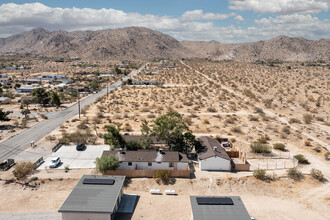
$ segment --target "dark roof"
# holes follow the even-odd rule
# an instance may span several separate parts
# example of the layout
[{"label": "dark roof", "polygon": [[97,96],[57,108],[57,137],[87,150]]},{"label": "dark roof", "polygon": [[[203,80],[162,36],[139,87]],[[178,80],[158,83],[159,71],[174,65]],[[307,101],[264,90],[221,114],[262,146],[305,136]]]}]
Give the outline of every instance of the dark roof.
[{"label": "dark roof", "polygon": [[[124,135],[124,139],[127,141],[138,141],[140,140],[140,136],[138,135]],[[151,140],[152,144],[166,144],[168,143],[164,140],[156,140],[158,139],[154,136],[150,136],[152,137],[147,137]]]},{"label": "dark roof", "polygon": [[[205,159],[211,157],[217,156],[227,160],[230,160],[230,158],[219,142],[219,141],[213,138],[203,136],[199,138],[202,142],[202,144],[204,147],[198,154],[198,158],[201,159]],[[214,150],[214,147],[216,147],[216,150]]]},{"label": "dark roof", "polygon": [[103,151],[102,157],[103,156],[107,156],[111,154],[115,156],[122,162],[179,162],[188,163],[189,161],[186,155],[182,154],[178,152],[170,151],[162,151],[162,153],[159,151],[148,151],[144,150],[134,151],[119,150],[116,150],[112,151]]},{"label": "dark roof", "polygon": [[[192,209],[193,217],[194,220],[216,220],[220,219],[229,220],[250,220],[251,218],[246,209],[240,197],[238,196],[223,197],[219,196],[215,197],[206,197],[190,196],[191,205]],[[199,204],[196,198],[203,198],[204,200],[210,198],[214,199],[227,200],[231,199],[233,204],[223,203],[219,205],[215,204]]]},{"label": "dark roof", "polygon": [[[59,212],[82,212],[105,213],[113,213],[115,205],[122,189],[125,178],[125,176],[110,176],[106,175],[102,176],[98,175],[84,175],[77,184],[63,204],[59,210]],[[114,179],[114,185],[94,184],[85,184],[83,183],[85,179]]]}]

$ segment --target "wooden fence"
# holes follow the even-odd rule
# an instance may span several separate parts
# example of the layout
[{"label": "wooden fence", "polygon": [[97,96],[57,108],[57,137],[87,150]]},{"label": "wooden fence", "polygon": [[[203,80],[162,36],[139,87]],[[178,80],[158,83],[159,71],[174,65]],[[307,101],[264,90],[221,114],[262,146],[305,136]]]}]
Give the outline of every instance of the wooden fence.
[{"label": "wooden fence", "polygon": [[[108,170],[110,171],[106,171],[105,175],[123,175],[127,177],[154,177],[156,173],[157,170]],[[188,170],[171,170],[171,177],[173,177],[189,178],[190,176],[190,169],[186,169]]]}]

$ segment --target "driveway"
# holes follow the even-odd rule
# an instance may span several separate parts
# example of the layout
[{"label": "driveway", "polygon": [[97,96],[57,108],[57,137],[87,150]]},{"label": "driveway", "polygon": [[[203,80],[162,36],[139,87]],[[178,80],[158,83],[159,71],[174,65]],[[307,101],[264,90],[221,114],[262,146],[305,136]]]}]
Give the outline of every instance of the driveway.
[{"label": "driveway", "polygon": [[61,161],[61,163],[54,169],[65,169],[66,166],[69,166],[70,169],[78,169],[91,168],[95,168],[95,164],[94,162],[97,157],[101,157],[104,150],[109,150],[109,145],[87,145],[87,147],[82,151],[78,151],[76,150],[76,146],[69,146],[65,145],[60,148],[55,152],[51,155],[48,156],[45,160],[37,169],[37,170],[41,170],[46,168],[50,162],[50,158],[56,156],[60,157]]}]

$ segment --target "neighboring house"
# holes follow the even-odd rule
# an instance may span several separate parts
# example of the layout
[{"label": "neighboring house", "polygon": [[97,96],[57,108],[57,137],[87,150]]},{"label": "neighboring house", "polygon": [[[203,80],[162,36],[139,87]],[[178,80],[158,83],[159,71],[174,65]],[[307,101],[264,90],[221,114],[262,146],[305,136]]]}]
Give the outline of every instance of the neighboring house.
[{"label": "neighboring house", "polygon": [[1,77],[0,79],[0,83],[7,83],[12,82],[12,79],[8,77]]},{"label": "neighboring house", "polygon": [[0,104],[10,104],[11,100],[10,98],[6,97],[0,97]]},{"label": "neighboring house", "polygon": [[16,89],[17,93],[32,93],[34,89],[39,88],[40,87],[26,86],[21,86],[21,87]]},{"label": "neighboring house", "polygon": [[192,211],[192,220],[217,220],[221,219],[228,220],[252,220],[244,205],[240,197],[236,196],[223,197],[217,196],[213,197],[209,196],[209,197],[205,196],[201,197],[197,196],[190,196],[190,199]]},{"label": "neighboring house", "polygon": [[231,171],[231,159],[221,145],[218,140],[208,137],[204,136],[199,139],[201,140],[204,147],[198,154],[199,166],[201,170],[210,170],[227,171]]},{"label": "neighboring house", "polygon": [[158,81],[134,81],[133,80],[132,85],[162,85],[162,82]]},{"label": "neighboring house", "polygon": [[[152,137],[145,137],[148,138],[151,144],[150,147],[154,149],[159,150],[157,149],[169,150],[169,146],[168,146],[166,141],[162,140],[158,140],[155,136],[150,136]],[[125,140],[125,141],[129,142],[130,141],[134,141],[139,142],[141,139],[141,137],[137,135],[125,135],[123,136]]]},{"label": "neighboring house", "polygon": [[44,79],[54,79],[58,80],[62,79],[66,79],[69,77],[57,74],[41,74],[41,78]]},{"label": "neighboring house", "polygon": [[6,70],[16,70],[18,68],[14,66],[8,66],[10,67],[5,67]]},{"label": "neighboring house", "polygon": [[178,152],[170,151],[165,151],[161,150],[157,151],[151,151],[141,150],[137,151],[117,150],[112,151],[104,151],[102,156],[107,156],[111,154],[117,157],[120,162],[120,167],[116,170],[157,170],[161,169],[170,170],[188,170],[189,161],[186,155],[182,154]]},{"label": "neighboring house", "polygon": [[68,90],[66,91],[73,92],[85,92],[86,90],[86,88],[81,86],[80,87],[78,86],[74,86],[66,89]]},{"label": "neighboring house", "polygon": [[64,202],[58,211],[58,212],[62,213],[62,220],[113,220],[120,204],[123,194],[123,184],[126,176],[111,176],[103,175],[105,176],[93,175],[84,175],[77,184],[68,197]]},{"label": "neighboring house", "polygon": [[42,83],[41,78],[35,77],[36,78],[31,78],[23,80],[21,81],[23,82],[29,84],[27,85],[36,84],[41,84]]}]

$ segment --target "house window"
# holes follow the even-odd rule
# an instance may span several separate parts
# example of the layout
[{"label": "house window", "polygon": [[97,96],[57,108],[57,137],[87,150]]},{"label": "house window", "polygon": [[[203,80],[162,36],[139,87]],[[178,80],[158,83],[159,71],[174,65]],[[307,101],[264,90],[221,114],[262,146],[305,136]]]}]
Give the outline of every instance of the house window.
[{"label": "house window", "polygon": [[157,162],[157,164],[161,164],[161,162]]},{"label": "house window", "polygon": [[128,162],[128,166],[132,166],[132,162]]},{"label": "house window", "polygon": [[148,166],[152,166],[152,163],[150,162],[148,162]]},{"label": "house window", "polygon": [[170,167],[174,167],[174,163],[171,163],[170,161],[169,166]]}]

